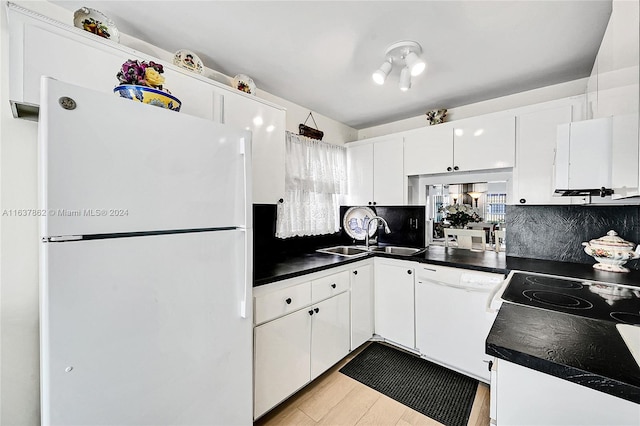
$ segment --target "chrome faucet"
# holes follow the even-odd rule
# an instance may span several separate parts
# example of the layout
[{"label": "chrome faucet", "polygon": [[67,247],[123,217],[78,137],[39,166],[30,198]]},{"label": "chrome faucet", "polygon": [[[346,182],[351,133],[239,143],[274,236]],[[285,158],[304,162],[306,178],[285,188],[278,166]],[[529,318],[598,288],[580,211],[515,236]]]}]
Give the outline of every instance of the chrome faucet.
[{"label": "chrome faucet", "polygon": [[379,216],[374,216],[368,220],[370,221],[368,222],[366,227],[365,244],[366,248],[369,249],[369,237],[370,227],[371,223],[375,220],[377,225],[377,221],[380,220],[384,225],[384,230],[386,234],[392,233],[385,219]]}]

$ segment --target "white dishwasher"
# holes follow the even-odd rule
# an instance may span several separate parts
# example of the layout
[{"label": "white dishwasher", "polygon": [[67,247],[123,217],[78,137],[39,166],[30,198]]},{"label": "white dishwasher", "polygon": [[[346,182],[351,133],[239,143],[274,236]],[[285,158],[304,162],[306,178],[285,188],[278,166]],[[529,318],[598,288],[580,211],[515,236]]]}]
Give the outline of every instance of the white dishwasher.
[{"label": "white dishwasher", "polygon": [[488,366],[491,357],[485,354],[485,341],[496,315],[495,310],[488,308],[495,289],[501,285],[505,279],[503,275],[441,266],[423,265],[416,269],[415,305],[416,313],[416,345],[423,357],[462,373],[488,383],[490,382],[490,372]]}]

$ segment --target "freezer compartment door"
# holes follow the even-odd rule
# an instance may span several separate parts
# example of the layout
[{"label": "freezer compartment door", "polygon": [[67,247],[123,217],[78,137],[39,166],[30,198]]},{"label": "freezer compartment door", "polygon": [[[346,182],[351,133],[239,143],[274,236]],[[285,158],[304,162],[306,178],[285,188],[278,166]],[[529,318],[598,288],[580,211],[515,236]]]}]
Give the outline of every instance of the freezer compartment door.
[{"label": "freezer compartment door", "polygon": [[183,425],[207,424],[231,425],[250,424],[252,419],[252,319],[241,317],[241,304],[246,296],[250,305],[251,287],[246,287],[245,243],[247,236],[245,231],[218,231],[181,234],[43,244],[41,319],[41,362],[42,424]]},{"label": "freezer compartment door", "polygon": [[43,77],[39,132],[40,207],[46,215],[41,236],[78,235],[144,231],[251,226],[246,206],[251,206],[250,173],[250,132],[203,119],[122,98],[116,95],[94,91]]}]

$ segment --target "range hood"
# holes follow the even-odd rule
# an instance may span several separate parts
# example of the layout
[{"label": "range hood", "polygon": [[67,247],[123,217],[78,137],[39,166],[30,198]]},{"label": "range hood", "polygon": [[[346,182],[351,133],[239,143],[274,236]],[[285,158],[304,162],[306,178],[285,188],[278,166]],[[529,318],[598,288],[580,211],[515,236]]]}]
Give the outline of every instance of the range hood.
[{"label": "range hood", "polygon": [[603,197],[613,194],[612,183],[612,117],[598,119],[587,120],[563,124],[558,126],[554,170],[554,196],[575,196],[596,195]]}]

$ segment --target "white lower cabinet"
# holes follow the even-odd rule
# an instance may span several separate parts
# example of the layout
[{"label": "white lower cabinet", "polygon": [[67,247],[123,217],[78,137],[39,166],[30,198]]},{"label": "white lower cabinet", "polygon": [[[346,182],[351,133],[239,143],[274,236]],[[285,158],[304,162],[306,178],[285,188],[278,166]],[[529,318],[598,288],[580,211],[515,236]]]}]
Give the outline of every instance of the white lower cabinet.
[{"label": "white lower cabinet", "polygon": [[349,353],[350,345],[349,316],[349,294],[346,292],[311,306],[313,311],[311,326],[311,376],[312,380],[331,367]]},{"label": "white lower cabinet", "polygon": [[255,362],[254,374],[255,400],[255,416],[257,417],[264,413],[310,381],[310,349],[311,317],[306,308],[254,328],[254,340]]},{"label": "white lower cabinet", "polygon": [[578,384],[502,360],[496,360],[494,366],[496,379],[492,381],[491,404],[494,409],[491,416],[492,422],[500,426],[522,425],[591,426],[636,425],[640,424],[640,405]]},{"label": "white lower cabinet", "polygon": [[409,262],[378,258],[375,263],[375,289],[374,293],[375,307],[375,333],[392,342],[408,348],[415,348],[414,321],[414,268],[413,263]]},{"label": "white lower cabinet", "polygon": [[[350,347],[350,295],[348,291],[349,272],[345,271],[323,276],[314,275],[315,279],[291,284],[282,283],[281,287],[256,295],[254,304],[256,325],[254,329],[254,418],[258,418],[328,369],[349,353]],[[291,306],[298,307],[293,313],[289,310]],[[308,289],[311,289],[311,297],[307,299]]]},{"label": "white lower cabinet", "polygon": [[355,349],[367,341],[373,336],[374,330],[373,282],[373,267],[371,263],[352,269],[350,278],[351,282],[351,350]]}]

